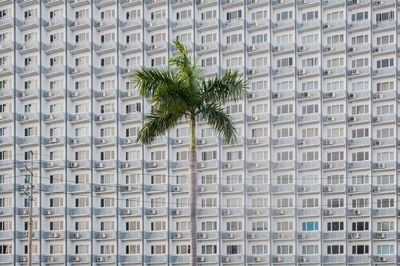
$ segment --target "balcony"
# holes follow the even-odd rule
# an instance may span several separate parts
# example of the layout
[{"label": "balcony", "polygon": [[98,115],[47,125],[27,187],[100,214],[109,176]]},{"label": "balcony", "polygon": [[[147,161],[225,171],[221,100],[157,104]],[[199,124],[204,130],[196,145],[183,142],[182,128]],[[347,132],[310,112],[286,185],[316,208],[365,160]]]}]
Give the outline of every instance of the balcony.
[{"label": "balcony", "polygon": [[297,167],[299,171],[303,171],[316,170],[321,168],[321,161],[311,161],[309,162],[301,162],[297,163]]},{"label": "balcony", "polygon": [[369,30],[371,25],[371,21],[369,19],[368,21],[354,22],[348,23],[348,32],[352,33],[355,32],[365,30]]},{"label": "balcony", "polygon": [[116,27],[117,25],[117,20],[113,18],[108,18],[110,19],[105,19],[97,22],[95,23],[95,27],[96,31],[103,31],[108,29],[112,29]]},{"label": "balcony", "polygon": [[295,116],[296,115],[290,114],[286,115],[279,115],[273,116],[273,122],[274,124],[278,124],[283,123],[281,124],[288,123],[294,123],[296,119]]},{"label": "balcony", "polygon": [[295,193],[295,185],[285,185],[279,184],[281,185],[273,185],[272,187],[272,191],[270,191],[274,194],[290,194]]},{"label": "balcony", "polygon": [[321,210],[318,208],[298,208],[297,211],[297,215],[301,217],[320,217],[321,215]]},{"label": "balcony", "polygon": [[101,78],[103,77],[116,75],[118,73],[117,68],[116,66],[103,66],[95,69],[95,74],[97,78]]},{"label": "balcony", "polygon": [[49,20],[45,23],[44,27],[46,31],[49,31],[65,27],[65,18],[57,18]]},{"label": "balcony", "polygon": [[143,20],[141,19],[132,19],[134,20],[129,20],[121,21],[120,23],[120,27],[122,31],[128,31],[136,29],[142,28],[143,22]]},{"label": "balcony", "polygon": [[[321,75],[321,68],[317,67],[310,67],[306,68],[303,68],[301,69],[297,72],[299,80],[300,79],[312,77],[319,76]],[[314,98],[319,98],[320,96],[320,95],[319,91],[311,91],[307,92],[304,92],[300,95],[308,94],[310,95],[306,97],[301,97],[300,101],[301,100],[303,99],[305,100],[310,98],[310,99]],[[312,51],[309,52],[312,53]],[[300,46],[299,49],[301,48]]]},{"label": "balcony", "polygon": [[193,28],[193,20],[191,19],[186,19],[184,20],[178,21],[173,24],[171,28],[172,28],[172,31],[179,31],[187,29],[189,29]]},{"label": "balcony", "polygon": [[[319,124],[321,117],[321,115],[317,114],[310,114],[308,115],[301,115],[297,117],[297,122],[300,124],[316,123],[318,122]],[[315,145],[317,145],[316,143]],[[318,144],[319,146],[319,143]]]},{"label": "balcony", "polygon": [[52,66],[48,68],[44,71],[46,73],[44,73],[47,78],[63,75],[65,75],[66,70],[66,66],[62,65],[58,66]]},{"label": "balcony", "polygon": [[101,44],[97,45],[96,44],[94,48],[96,53],[96,54],[101,55],[105,53],[115,52],[117,49],[117,43],[115,42],[111,42],[109,43]]},{"label": "balcony", "polygon": [[4,29],[13,27],[14,25],[14,18],[2,18],[4,19],[0,19],[0,29]]},{"label": "balcony", "polygon": [[200,9],[207,7],[212,6],[218,5],[218,1],[216,0],[198,0],[197,2],[196,0],[197,7]]},{"label": "balcony", "polygon": [[283,21],[276,23],[275,22],[272,26],[272,30],[276,35],[276,32],[286,31],[289,30],[293,30],[295,26],[295,20],[290,20],[288,21]]},{"label": "balcony", "polygon": [[333,114],[335,115],[331,115],[325,116],[323,118],[323,123],[330,124],[340,123],[344,123],[346,120],[346,115],[344,114]]},{"label": "balcony", "polygon": [[373,216],[376,217],[395,217],[396,215],[396,208],[382,208],[380,209],[376,208],[374,209],[373,210]]},{"label": "balcony", "polygon": [[99,9],[110,5],[114,5],[116,2],[116,0],[96,0],[95,3],[96,7]]},{"label": "balcony", "polygon": [[31,19],[27,19],[20,21],[17,22],[17,23],[19,30],[23,31],[35,28],[38,28],[40,24],[40,19],[38,18],[29,18]]},{"label": "balcony", "polygon": [[17,68],[17,74],[22,78],[38,75],[39,75],[41,67],[40,69],[40,66],[35,65],[37,66],[27,66],[19,68]]},{"label": "balcony", "polygon": [[269,20],[265,19],[261,19],[257,20],[249,21],[248,22],[247,30],[250,32],[254,32],[256,31],[268,29],[270,25],[269,22]]},{"label": "balcony", "polygon": [[221,24],[222,31],[228,31],[240,29],[243,29],[244,25],[244,21],[241,19],[236,19],[234,20],[226,21],[222,23]]},{"label": "balcony", "polygon": [[65,47],[65,42],[56,42],[54,43],[44,44],[43,47],[44,52],[48,55],[55,53],[61,52],[64,51]]},{"label": "balcony", "polygon": [[18,121],[22,124],[26,123],[37,122],[39,121],[39,113],[25,113],[23,114],[18,114],[17,117]]},{"label": "balcony", "polygon": [[88,18],[81,18],[83,19],[75,20],[70,22],[70,27],[71,31],[81,30],[82,29],[86,28],[90,28],[91,24],[92,24],[90,19]]},{"label": "balcony", "polygon": [[319,29],[321,26],[321,21],[316,19],[316,20],[302,22],[298,22],[297,26],[297,30],[300,32],[310,31],[312,30]]},{"label": "balcony", "polygon": [[160,20],[155,20],[149,21],[146,25],[146,26],[147,31],[152,31],[156,30],[163,29],[167,28],[168,22],[168,20],[166,19],[158,19]]},{"label": "balcony", "polygon": [[70,72],[71,77],[79,77],[87,75],[89,75],[91,71],[91,67],[89,66],[76,66],[78,67],[70,68],[69,72]]},{"label": "balcony", "polygon": [[204,31],[212,29],[216,29],[218,27],[219,21],[216,19],[212,19],[210,20],[205,20],[197,23],[197,31],[201,32]]}]

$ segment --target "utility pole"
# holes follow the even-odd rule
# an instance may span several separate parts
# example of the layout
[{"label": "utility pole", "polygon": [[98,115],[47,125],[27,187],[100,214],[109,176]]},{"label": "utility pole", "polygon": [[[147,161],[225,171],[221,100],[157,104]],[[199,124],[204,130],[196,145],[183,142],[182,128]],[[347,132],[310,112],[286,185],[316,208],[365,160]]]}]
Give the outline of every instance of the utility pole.
[{"label": "utility pole", "polygon": [[[31,150],[30,155],[30,163],[26,162],[25,165],[27,172],[26,178],[26,182],[29,186],[29,188],[26,188],[24,192],[27,197],[29,206],[29,211],[28,236],[28,266],[32,266],[32,244],[33,216],[33,212],[32,214],[33,208],[33,153]],[[29,174],[29,178],[27,177]]]}]

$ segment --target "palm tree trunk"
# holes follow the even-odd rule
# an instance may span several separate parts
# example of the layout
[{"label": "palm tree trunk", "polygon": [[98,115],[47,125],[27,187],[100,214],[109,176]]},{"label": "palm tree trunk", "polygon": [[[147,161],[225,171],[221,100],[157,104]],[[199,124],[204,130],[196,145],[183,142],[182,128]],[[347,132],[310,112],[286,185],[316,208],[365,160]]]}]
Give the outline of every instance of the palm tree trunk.
[{"label": "palm tree trunk", "polygon": [[190,135],[189,158],[189,193],[190,215],[190,266],[196,266],[197,264],[197,217],[196,213],[197,209],[197,166],[196,143],[196,135],[195,137],[196,122],[194,117],[191,117],[190,122]]}]

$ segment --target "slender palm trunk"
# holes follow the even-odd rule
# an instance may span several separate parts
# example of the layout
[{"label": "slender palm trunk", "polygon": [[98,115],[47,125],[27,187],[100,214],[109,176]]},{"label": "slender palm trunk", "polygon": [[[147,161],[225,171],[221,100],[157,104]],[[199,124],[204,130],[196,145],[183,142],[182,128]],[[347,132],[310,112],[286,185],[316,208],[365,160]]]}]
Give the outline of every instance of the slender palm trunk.
[{"label": "slender palm trunk", "polygon": [[196,122],[194,117],[191,117],[190,122],[190,135],[189,158],[189,193],[190,215],[190,266],[196,266],[197,264],[197,217],[196,213],[197,209],[197,166],[196,143],[195,131],[196,127]]}]

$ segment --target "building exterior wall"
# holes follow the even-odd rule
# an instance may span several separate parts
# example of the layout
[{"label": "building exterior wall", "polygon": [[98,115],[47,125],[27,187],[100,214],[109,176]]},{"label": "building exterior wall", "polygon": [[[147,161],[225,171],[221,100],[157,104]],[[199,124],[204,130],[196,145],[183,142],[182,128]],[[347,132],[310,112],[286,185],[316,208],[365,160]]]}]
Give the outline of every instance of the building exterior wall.
[{"label": "building exterior wall", "polygon": [[211,265],[320,265],[381,264],[396,265],[398,261],[398,149],[399,137],[398,33],[399,2],[392,0],[367,1],[263,0],[149,0],[42,0],[0,0],[0,263],[7,265],[24,265],[27,259],[27,206],[24,193],[27,172],[25,166],[33,151],[34,185],[34,261],[36,265],[188,265],[188,243],[187,172],[188,124],[184,122],[151,145],[135,144],[135,137],[151,104],[140,97],[129,82],[132,71],[141,66],[165,66],[176,51],[172,42],[176,37],[197,53],[204,75],[209,78],[233,68],[241,71],[250,85],[243,100],[226,106],[240,134],[236,145],[227,145],[200,120],[197,128],[199,169],[198,192],[199,263]]}]

